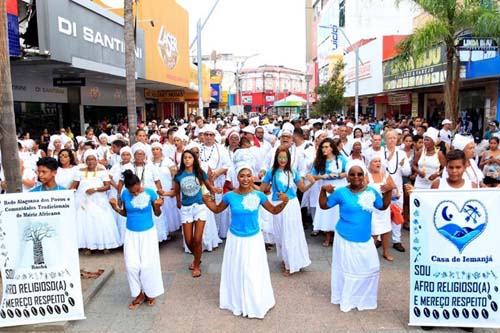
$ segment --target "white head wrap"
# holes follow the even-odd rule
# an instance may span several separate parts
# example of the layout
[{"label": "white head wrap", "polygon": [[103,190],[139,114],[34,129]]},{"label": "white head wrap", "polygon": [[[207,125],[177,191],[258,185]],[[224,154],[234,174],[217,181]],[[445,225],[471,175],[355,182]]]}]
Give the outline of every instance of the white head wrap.
[{"label": "white head wrap", "polygon": [[156,141],[160,141],[161,136],[160,138],[160,136],[156,134],[152,134],[149,139],[150,142],[156,140]]},{"label": "white head wrap", "polygon": [[350,170],[350,169],[354,167],[358,167],[362,169],[363,172],[366,176],[367,172],[366,166],[363,161],[359,160],[355,159],[357,160],[351,160],[347,163],[346,170],[348,174]]},{"label": "white head wrap", "polygon": [[242,129],[242,132],[247,133],[253,134],[254,136],[255,132],[255,127],[250,125]]},{"label": "white head wrap", "polygon": [[432,127],[429,127],[426,131],[423,136],[424,138],[427,137],[431,139],[435,143],[437,142],[439,133],[439,130],[436,129]]},{"label": "white head wrap", "polygon": [[125,146],[121,148],[120,151],[120,156],[124,153],[130,153],[128,154],[133,155],[132,152],[131,148],[129,146]]},{"label": "white head wrap", "polygon": [[146,153],[146,148],[144,144],[140,142],[137,142],[131,147],[132,153],[134,156],[136,152],[140,150]]},{"label": "white head wrap", "polygon": [[153,142],[151,145],[152,150],[154,148],[158,148],[163,149],[163,147],[161,143],[157,142]]},{"label": "white head wrap", "polygon": [[94,156],[97,160],[97,152],[93,149],[89,149],[87,150],[86,150],[83,156],[83,159],[86,163],[87,158],[91,156]]},{"label": "white head wrap", "polygon": [[294,127],[295,126],[288,122],[284,124],[283,123],[282,129],[279,135],[280,137],[284,134],[293,135]]},{"label": "white head wrap", "polygon": [[328,134],[323,130],[319,130],[317,131],[316,131],[314,135],[315,139],[316,139],[322,135],[323,134]]},{"label": "white head wrap", "polygon": [[454,149],[464,150],[464,149],[469,143],[473,143],[474,141],[472,137],[460,135],[461,134],[456,134],[452,142],[452,145]]},{"label": "white head wrap", "polygon": [[255,157],[252,154],[249,149],[238,149],[235,153],[233,159],[234,164],[236,173],[237,176],[241,170],[245,169],[249,169],[253,175],[253,167],[256,163]]},{"label": "white head wrap", "polygon": [[200,150],[200,146],[201,147],[199,143],[193,141],[189,143],[185,148],[185,150],[190,150],[194,148],[198,149],[199,150]]},{"label": "white head wrap", "polygon": [[98,138],[99,138],[100,141],[103,137],[104,138],[108,141],[109,139],[108,135],[105,133],[101,133]]}]

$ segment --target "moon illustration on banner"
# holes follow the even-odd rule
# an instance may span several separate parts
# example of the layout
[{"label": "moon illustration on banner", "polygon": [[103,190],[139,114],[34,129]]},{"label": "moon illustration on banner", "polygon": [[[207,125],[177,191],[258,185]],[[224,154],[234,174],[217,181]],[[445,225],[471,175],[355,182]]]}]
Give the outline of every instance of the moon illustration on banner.
[{"label": "moon illustration on banner", "polygon": [[453,217],[453,214],[449,214],[448,216],[447,211],[447,210],[449,206],[445,206],[442,210],[442,215],[443,219],[447,221],[451,221]]}]

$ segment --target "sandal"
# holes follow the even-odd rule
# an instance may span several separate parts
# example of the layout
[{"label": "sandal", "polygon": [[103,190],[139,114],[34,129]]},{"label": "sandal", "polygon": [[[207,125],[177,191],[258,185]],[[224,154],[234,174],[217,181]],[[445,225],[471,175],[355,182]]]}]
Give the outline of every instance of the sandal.
[{"label": "sandal", "polygon": [[154,298],[150,298],[146,296],[146,297],[145,301],[148,306],[154,306],[156,303],[156,299]]},{"label": "sandal", "polygon": [[201,276],[201,270],[198,268],[194,268],[192,272],[192,276],[193,278],[197,278]]},{"label": "sandal", "polygon": [[284,277],[288,277],[292,275],[291,274],[289,270],[285,270],[282,274]]},{"label": "sandal", "polygon": [[135,310],[144,302],[146,298],[144,294],[144,293],[141,292],[128,306],[129,309],[131,310]]},{"label": "sandal", "polygon": [[330,242],[325,240],[322,244],[323,247],[329,247],[330,246]]}]

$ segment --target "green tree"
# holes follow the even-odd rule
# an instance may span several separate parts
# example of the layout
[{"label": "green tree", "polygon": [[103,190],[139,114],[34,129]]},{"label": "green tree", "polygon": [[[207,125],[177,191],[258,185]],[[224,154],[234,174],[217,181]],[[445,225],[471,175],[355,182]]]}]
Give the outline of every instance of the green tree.
[{"label": "green tree", "polygon": [[[414,31],[414,33],[399,44],[401,54],[395,59],[402,68],[425,55],[433,47],[444,45],[446,49],[446,77],[444,85],[445,117],[457,124],[460,83],[460,61],[457,49],[457,43],[461,37],[468,35],[476,37],[491,37],[500,35],[500,18],[498,10],[498,4],[482,0],[411,0],[416,4],[429,16],[429,20],[422,26]],[[396,0],[397,4],[403,0]]]},{"label": "green tree", "polygon": [[343,70],[345,65],[342,61],[338,61],[334,66],[331,78],[324,84],[316,87],[315,92],[318,96],[319,100],[315,107],[315,111],[320,114],[332,114],[333,112],[341,110],[344,104],[344,97],[345,87],[344,83]]}]

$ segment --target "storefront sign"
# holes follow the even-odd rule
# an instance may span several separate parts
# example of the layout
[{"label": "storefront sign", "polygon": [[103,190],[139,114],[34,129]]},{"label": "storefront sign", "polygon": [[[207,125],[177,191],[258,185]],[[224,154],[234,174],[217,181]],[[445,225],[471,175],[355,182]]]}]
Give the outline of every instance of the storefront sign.
[{"label": "storefront sign", "polygon": [[500,313],[498,307],[500,300],[500,243],[497,238],[500,233],[500,226],[495,218],[500,215],[500,208],[494,190],[444,191],[414,191],[410,199],[411,209],[410,301],[409,313],[410,325],[423,326],[468,327],[483,327],[500,328]]},{"label": "storefront sign", "polygon": [[399,94],[394,94],[388,95],[388,104],[391,105],[403,105],[410,104],[410,94],[406,93],[401,93]]},{"label": "storefront sign", "polygon": [[211,101],[214,102],[220,102],[220,85],[218,84],[211,84]]},{"label": "storefront sign", "polygon": [[85,86],[86,81],[85,78],[53,78],[53,84],[55,87],[59,87],[78,86]]},{"label": "storefront sign", "polygon": [[8,39],[9,55],[15,57],[21,57],[21,50],[19,36],[18,10],[17,4],[17,0],[7,0],[7,19],[8,35]]},{"label": "storefront sign", "polygon": [[[101,7],[89,1],[73,0],[49,0],[37,2],[37,15],[39,31],[40,52],[47,51],[51,59],[71,64],[75,67],[122,76],[125,76],[125,49],[123,23],[124,19],[110,12],[103,11]],[[136,36],[136,71],[139,77],[145,78],[144,33],[142,29],[137,29]]]},{"label": "storefront sign", "polygon": [[1,249],[0,258],[3,291],[0,309],[0,327],[60,321],[84,319],[77,240],[75,218],[74,191],[41,192],[12,194],[3,195],[0,204],[0,228],[2,232],[0,238]]},{"label": "storefront sign", "polygon": [[38,76],[34,76],[30,77],[23,74],[26,72],[19,72],[12,76],[12,88],[14,101],[21,102],[30,102],[53,103],[68,103],[67,88],[61,87],[54,87],[50,78],[45,78]]},{"label": "storefront sign", "polygon": [[[138,24],[144,29],[146,48],[145,56],[146,64],[146,79],[154,81],[173,85],[186,88],[190,87],[190,66],[188,32],[188,15],[187,11],[174,1],[138,1],[136,5],[142,19],[147,19],[147,21]],[[150,21],[154,21],[154,26],[150,26]]]},{"label": "storefront sign", "polygon": [[152,99],[157,100],[160,102],[184,102],[185,98],[185,94],[184,91],[180,90],[173,90],[169,91],[165,90],[157,90],[145,89],[144,94],[145,98],[148,99]]},{"label": "storefront sign", "polygon": [[394,60],[388,60],[383,63],[383,73],[384,91],[427,86],[441,84],[445,81],[446,73],[446,51],[444,46],[433,49],[429,51],[421,58],[417,60],[411,59],[404,67],[407,69],[403,71],[396,64]]},{"label": "storefront sign", "polygon": [[[121,106],[125,107],[127,104],[126,91],[124,86],[114,85],[107,85],[96,82],[87,82],[87,85],[81,88],[81,101],[82,105],[95,106]],[[144,106],[144,91],[140,88],[136,88],[136,99],[137,107]]]},{"label": "storefront sign", "polygon": [[273,103],[275,100],[275,96],[273,95],[266,95],[265,97],[266,103]]},{"label": "storefront sign", "polygon": [[242,103],[245,104],[252,104],[252,96],[250,95],[246,95],[248,96],[242,96]]},{"label": "storefront sign", "polygon": [[497,41],[491,38],[483,38],[465,37],[458,40],[457,51],[498,51],[498,46]]},{"label": "storefront sign", "polygon": [[[369,78],[372,76],[371,71],[371,61],[366,61],[365,63],[361,64],[358,65],[358,80],[361,80]],[[347,71],[347,78],[346,82],[352,82],[356,80],[355,70],[355,66],[351,67],[349,67]]]}]

